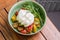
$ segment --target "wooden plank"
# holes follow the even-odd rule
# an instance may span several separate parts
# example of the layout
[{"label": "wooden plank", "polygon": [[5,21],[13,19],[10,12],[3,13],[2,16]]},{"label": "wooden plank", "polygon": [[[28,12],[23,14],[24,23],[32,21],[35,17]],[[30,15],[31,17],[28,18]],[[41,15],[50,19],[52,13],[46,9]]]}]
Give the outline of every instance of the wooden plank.
[{"label": "wooden plank", "polygon": [[48,40],[60,40],[60,34],[53,24],[47,16],[46,26],[45,24],[45,26],[41,32],[44,34],[47,39]]},{"label": "wooden plank", "polygon": [[5,40],[1,32],[0,33],[0,40]]},{"label": "wooden plank", "polygon": [[7,0],[9,1],[5,0],[7,7],[16,3],[18,1],[16,0]]},{"label": "wooden plank", "polygon": [[[10,7],[6,7],[6,10],[9,11],[13,4],[11,5],[8,6]],[[22,0],[17,0],[18,2]]]},{"label": "wooden plank", "polygon": [[[3,9],[0,13],[0,29],[3,33],[7,40],[23,40],[24,37],[20,35],[13,31],[11,27],[9,25],[7,21],[7,17],[6,19],[7,16],[5,11]],[[5,15],[3,15],[4,12]],[[6,14],[6,18],[5,16]]]},{"label": "wooden plank", "polygon": [[27,40],[45,40],[45,39],[40,32],[35,35],[31,36],[26,36],[28,37]]},{"label": "wooden plank", "polygon": [[10,0],[6,1],[8,0],[0,0],[0,9],[2,9],[11,5],[12,5],[18,1],[16,0],[12,0],[14,1]]},{"label": "wooden plank", "polygon": [[6,16],[8,16],[5,10],[3,9],[1,10],[0,11],[0,15],[4,17],[4,18],[8,20],[5,21],[9,20],[7,19],[8,17]]},{"label": "wooden plank", "polygon": [[10,6],[5,8],[8,12],[9,12],[9,11],[12,6],[11,4]]},{"label": "wooden plank", "polygon": [[[3,33],[4,35],[7,40],[11,40],[11,37],[8,37],[11,35],[8,35],[9,33],[8,30],[5,29],[6,25],[4,28],[1,24],[1,21],[5,26],[5,24],[1,17],[0,18],[0,29]],[[7,33],[7,32],[8,32],[8,33]]]},{"label": "wooden plank", "polygon": [[[15,33],[14,31],[12,31],[10,32],[10,29],[9,32],[4,27],[6,27],[6,26],[1,26],[1,24],[0,24],[0,29],[2,32],[6,40],[24,40],[24,38],[22,36]],[[9,33],[10,32],[10,33]],[[22,38],[23,38],[23,39]]]},{"label": "wooden plank", "polygon": [[11,1],[13,0],[6,1],[8,0],[5,0],[8,6],[4,8],[8,9],[8,12],[12,5],[13,5],[18,1],[16,0]]},{"label": "wooden plank", "polygon": [[0,9],[3,9],[6,5],[5,0],[0,0]]}]

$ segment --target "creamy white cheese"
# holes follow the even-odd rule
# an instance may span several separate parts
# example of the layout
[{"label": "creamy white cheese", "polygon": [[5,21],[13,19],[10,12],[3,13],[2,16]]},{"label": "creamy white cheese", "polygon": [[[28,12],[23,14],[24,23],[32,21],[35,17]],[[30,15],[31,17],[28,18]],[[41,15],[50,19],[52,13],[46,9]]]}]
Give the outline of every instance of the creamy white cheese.
[{"label": "creamy white cheese", "polygon": [[34,21],[34,16],[30,11],[21,9],[18,14],[17,17],[18,22],[19,22],[25,26],[26,27],[27,27],[33,23]]}]

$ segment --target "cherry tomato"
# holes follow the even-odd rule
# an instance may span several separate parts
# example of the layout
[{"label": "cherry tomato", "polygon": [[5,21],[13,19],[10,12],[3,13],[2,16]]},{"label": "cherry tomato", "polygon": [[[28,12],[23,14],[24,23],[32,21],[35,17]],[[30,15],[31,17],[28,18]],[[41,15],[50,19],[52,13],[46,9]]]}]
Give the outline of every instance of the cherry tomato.
[{"label": "cherry tomato", "polygon": [[29,26],[28,25],[27,30],[29,32],[31,32],[33,27],[33,24]]},{"label": "cherry tomato", "polygon": [[15,14],[17,17],[18,13],[17,10]]},{"label": "cherry tomato", "polygon": [[21,29],[21,33],[26,34],[27,32],[27,31],[23,29],[22,31]]},{"label": "cherry tomato", "polygon": [[31,32],[32,30],[32,26],[29,26],[27,29],[28,32]]}]

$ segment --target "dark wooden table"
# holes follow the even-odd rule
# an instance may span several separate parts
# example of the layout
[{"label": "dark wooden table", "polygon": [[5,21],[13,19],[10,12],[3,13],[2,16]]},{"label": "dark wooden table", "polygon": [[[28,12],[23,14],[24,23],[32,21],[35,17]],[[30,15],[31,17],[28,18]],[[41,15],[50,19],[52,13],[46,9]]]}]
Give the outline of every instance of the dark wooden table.
[{"label": "dark wooden table", "polygon": [[20,0],[0,0],[0,40],[60,40],[60,33],[56,28],[53,23],[52,23],[48,17],[47,18],[45,27],[38,33],[36,35],[30,36],[24,36],[20,35],[13,31],[8,22],[8,14],[9,10],[13,4],[14,4]]}]

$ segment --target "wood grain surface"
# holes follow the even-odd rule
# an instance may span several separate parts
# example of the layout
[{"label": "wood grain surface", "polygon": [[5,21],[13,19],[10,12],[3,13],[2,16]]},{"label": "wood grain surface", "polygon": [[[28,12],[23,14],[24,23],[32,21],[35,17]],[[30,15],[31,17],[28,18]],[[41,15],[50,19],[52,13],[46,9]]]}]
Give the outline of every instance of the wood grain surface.
[{"label": "wood grain surface", "polygon": [[0,32],[0,40],[5,40],[5,39],[1,31]]},{"label": "wood grain surface", "polygon": [[[0,8],[0,40],[60,40],[60,33],[59,32],[54,25],[50,20],[47,16],[47,18],[46,23],[42,30],[38,33],[34,35],[30,36],[25,36],[18,34],[14,31],[13,30],[10,26],[8,22],[8,13],[13,4],[14,4],[20,0],[11,0],[7,1],[7,0],[2,1],[4,0],[0,0],[0,5],[1,3]],[[4,3],[5,2],[5,5]]]}]

